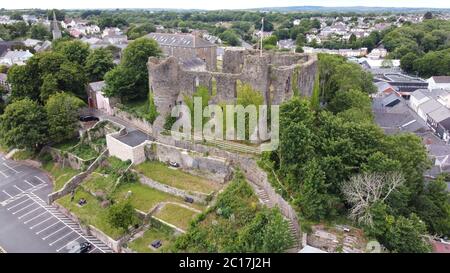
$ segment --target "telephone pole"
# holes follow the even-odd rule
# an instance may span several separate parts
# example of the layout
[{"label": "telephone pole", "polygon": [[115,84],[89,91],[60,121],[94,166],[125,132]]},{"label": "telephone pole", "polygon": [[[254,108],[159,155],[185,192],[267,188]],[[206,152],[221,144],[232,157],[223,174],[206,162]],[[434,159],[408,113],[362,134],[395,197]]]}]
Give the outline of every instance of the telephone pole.
[{"label": "telephone pole", "polygon": [[262,57],[263,53],[263,43],[264,27],[264,16],[261,20],[261,30],[260,45],[260,57]]}]

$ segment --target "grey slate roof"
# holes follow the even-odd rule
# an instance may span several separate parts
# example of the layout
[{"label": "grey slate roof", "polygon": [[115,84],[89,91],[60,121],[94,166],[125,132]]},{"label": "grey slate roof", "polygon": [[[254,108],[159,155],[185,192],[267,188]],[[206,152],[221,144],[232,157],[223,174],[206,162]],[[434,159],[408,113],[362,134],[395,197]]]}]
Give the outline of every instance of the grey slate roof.
[{"label": "grey slate roof", "polygon": [[421,109],[424,114],[428,114],[442,107],[442,104],[435,100],[435,99],[429,98],[431,99],[419,105],[419,109]]},{"label": "grey slate roof", "polygon": [[188,34],[179,34],[159,33],[150,33],[144,37],[150,38],[156,40],[158,44],[166,46],[185,47],[192,47],[190,48],[199,47],[211,47],[216,45],[207,41],[201,38],[197,37],[194,43],[194,35]]},{"label": "grey slate roof", "polygon": [[429,91],[425,89],[419,89],[411,93],[411,96],[417,99],[417,100],[421,100],[427,97],[429,97],[425,94]]},{"label": "grey slate roof", "polygon": [[136,130],[128,132],[126,135],[120,136],[115,136],[116,139],[129,146],[134,147],[135,147],[143,143],[147,140],[149,140],[149,136],[146,134],[140,131]]},{"label": "grey slate roof", "polygon": [[428,114],[430,118],[431,118],[436,122],[440,122],[448,118],[450,118],[450,110],[444,106],[441,106],[441,107],[434,111]]},{"label": "grey slate roof", "polygon": [[95,82],[89,83],[89,87],[90,87],[92,91],[97,92],[101,92],[104,86],[105,86],[105,82],[103,81],[97,81],[99,82]]},{"label": "grey slate roof", "polygon": [[450,83],[450,76],[434,76],[432,77],[436,84],[437,83]]}]

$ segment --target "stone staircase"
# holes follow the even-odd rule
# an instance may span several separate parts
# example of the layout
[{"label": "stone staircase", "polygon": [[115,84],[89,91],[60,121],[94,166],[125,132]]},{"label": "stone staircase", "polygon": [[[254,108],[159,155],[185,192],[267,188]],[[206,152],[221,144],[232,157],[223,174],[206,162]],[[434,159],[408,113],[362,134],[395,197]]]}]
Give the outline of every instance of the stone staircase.
[{"label": "stone staircase", "polygon": [[[297,232],[293,223],[292,220],[285,217],[285,220],[288,221],[289,228],[293,242],[292,246],[288,249],[287,248],[286,252],[291,253],[297,253],[299,248],[301,248],[301,245],[300,236]],[[271,208],[275,206],[277,206],[270,200],[269,196],[265,190],[261,187],[255,184],[250,182],[251,186],[253,187],[254,191],[258,198],[261,204],[265,205]]]}]

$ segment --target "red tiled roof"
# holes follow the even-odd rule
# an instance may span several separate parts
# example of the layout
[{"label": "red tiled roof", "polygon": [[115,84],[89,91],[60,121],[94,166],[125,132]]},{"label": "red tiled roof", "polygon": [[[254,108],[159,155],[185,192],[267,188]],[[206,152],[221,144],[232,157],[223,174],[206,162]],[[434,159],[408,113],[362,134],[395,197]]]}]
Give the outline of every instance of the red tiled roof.
[{"label": "red tiled roof", "polygon": [[448,243],[444,243],[436,241],[434,241],[432,242],[433,248],[433,252],[438,253],[450,253],[450,244]]}]

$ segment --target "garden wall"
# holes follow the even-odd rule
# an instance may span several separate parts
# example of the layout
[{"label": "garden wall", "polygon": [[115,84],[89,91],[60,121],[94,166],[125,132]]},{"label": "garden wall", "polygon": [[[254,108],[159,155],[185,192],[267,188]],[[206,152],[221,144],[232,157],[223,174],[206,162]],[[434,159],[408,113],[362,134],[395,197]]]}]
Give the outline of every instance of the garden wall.
[{"label": "garden wall", "polygon": [[145,120],[136,117],[131,114],[120,109],[114,106],[113,111],[113,115],[129,123],[143,131],[149,134],[152,134],[153,130],[152,128],[152,124]]},{"label": "garden wall", "polygon": [[49,204],[51,204],[56,200],[63,197],[68,194],[69,194],[77,188],[87,176],[93,172],[102,162],[104,160],[108,157],[108,150],[105,150],[87,169],[86,171],[79,174],[73,177],[65,184],[63,188],[58,191],[52,193],[48,195],[47,202]]},{"label": "garden wall", "polygon": [[73,169],[77,170],[81,170],[85,168],[91,164],[94,160],[95,159],[86,160],[82,159],[75,155],[69,152],[62,151],[58,149],[51,147],[48,146],[44,147],[43,152],[49,152],[52,157],[54,161],[58,162],[61,166],[69,166]]}]

